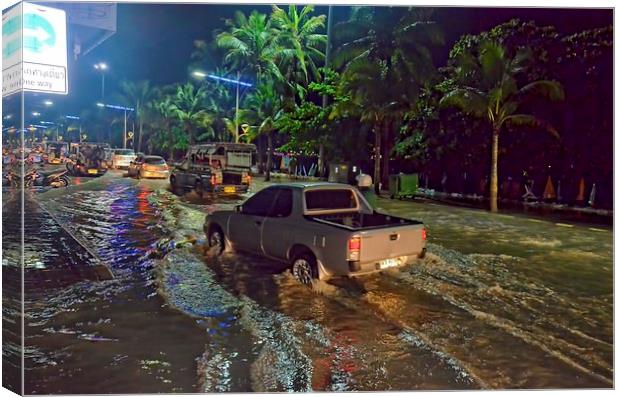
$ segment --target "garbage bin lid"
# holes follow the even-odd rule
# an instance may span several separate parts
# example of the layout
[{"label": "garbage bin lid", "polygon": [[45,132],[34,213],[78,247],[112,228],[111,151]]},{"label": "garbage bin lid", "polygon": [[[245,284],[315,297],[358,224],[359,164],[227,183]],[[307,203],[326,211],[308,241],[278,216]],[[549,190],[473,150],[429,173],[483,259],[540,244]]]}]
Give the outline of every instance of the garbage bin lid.
[{"label": "garbage bin lid", "polygon": [[372,178],[370,175],[364,174],[359,174],[356,178],[358,186],[361,187],[370,187],[372,184]]}]

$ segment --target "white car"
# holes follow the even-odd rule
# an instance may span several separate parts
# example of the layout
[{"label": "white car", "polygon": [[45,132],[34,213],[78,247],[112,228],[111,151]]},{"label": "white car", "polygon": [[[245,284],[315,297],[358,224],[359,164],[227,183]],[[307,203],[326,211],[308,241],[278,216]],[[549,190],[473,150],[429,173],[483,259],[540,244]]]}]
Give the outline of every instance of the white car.
[{"label": "white car", "polygon": [[137,177],[138,179],[145,178],[168,179],[170,175],[169,168],[164,159],[159,156],[146,156],[140,155],[130,165],[128,169],[128,176],[133,177]]},{"label": "white car", "polygon": [[133,162],[136,158],[135,152],[131,149],[115,149],[113,154],[112,161],[112,167],[116,169],[128,169],[131,162]]}]

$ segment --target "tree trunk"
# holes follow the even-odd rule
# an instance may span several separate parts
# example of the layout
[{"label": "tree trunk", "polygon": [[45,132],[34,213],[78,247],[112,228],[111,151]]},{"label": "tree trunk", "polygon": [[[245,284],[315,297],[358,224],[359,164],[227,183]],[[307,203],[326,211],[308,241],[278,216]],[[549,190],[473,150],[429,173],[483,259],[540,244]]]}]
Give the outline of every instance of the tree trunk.
[{"label": "tree trunk", "polygon": [[270,131],[267,135],[267,160],[265,176],[265,181],[270,181],[270,174],[272,166],[272,161],[273,143],[272,134]]},{"label": "tree trunk", "polygon": [[492,142],[492,154],[491,169],[490,192],[490,211],[494,213],[498,211],[497,203],[498,189],[498,153],[499,129],[494,129],[493,133]]},{"label": "tree trunk", "polygon": [[382,157],[383,163],[381,173],[382,176],[381,181],[384,186],[388,186],[389,170],[389,161],[391,148],[390,141],[391,132],[390,129],[390,122],[386,122],[383,137],[382,149],[383,155],[383,159]]},{"label": "tree trunk", "polygon": [[189,136],[189,143],[190,145],[194,145],[194,133],[193,129],[189,123],[185,125],[187,125],[187,129]]},{"label": "tree trunk", "polygon": [[325,147],[324,143],[320,143],[319,149],[318,168],[317,176],[322,177],[324,176],[325,153]]},{"label": "tree trunk", "polygon": [[141,117],[140,119],[139,123],[139,127],[138,146],[138,151],[141,152],[142,152],[142,140],[143,122]]},{"label": "tree trunk", "polygon": [[265,154],[263,138],[264,137],[260,136],[257,139],[258,164],[259,173],[264,173],[265,169],[264,164],[264,154]]},{"label": "tree trunk", "polygon": [[382,127],[382,125],[375,126],[375,144],[374,157],[375,155],[374,162],[374,181],[375,191],[378,196],[380,193],[380,177],[381,179],[380,167],[381,163],[380,160],[381,149]]}]

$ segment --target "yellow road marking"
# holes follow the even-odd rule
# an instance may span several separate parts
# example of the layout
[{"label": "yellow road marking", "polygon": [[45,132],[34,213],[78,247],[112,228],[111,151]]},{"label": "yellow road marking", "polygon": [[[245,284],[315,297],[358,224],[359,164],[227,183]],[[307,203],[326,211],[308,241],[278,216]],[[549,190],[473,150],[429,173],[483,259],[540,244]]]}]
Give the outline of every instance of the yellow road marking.
[{"label": "yellow road marking", "polygon": [[567,227],[571,228],[575,226],[571,224],[559,223],[555,223],[556,226]]}]

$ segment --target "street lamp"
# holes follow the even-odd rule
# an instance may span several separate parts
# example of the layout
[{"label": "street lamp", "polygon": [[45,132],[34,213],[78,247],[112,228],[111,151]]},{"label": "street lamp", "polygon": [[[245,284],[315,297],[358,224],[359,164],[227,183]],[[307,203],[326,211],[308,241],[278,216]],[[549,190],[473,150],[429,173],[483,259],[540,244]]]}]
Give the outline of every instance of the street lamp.
[{"label": "street lamp", "polygon": [[203,78],[207,77],[212,79],[229,83],[232,83],[236,85],[236,95],[235,118],[235,143],[237,143],[240,137],[239,132],[239,118],[238,116],[239,112],[240,90],[240,86],[248,87],[252,87],[252,84],[240,81],[240,72],[238,71],[236,80],[222,77],[200,71],[195,71],[191,74],[199,78]]},{"label": "street lamp", "polygon": [[101,84],[101,96],[102,100],[104,98],[105,78],[105,72],[108,68],[107,64],[103,62],[100,62],[96,64],[95,63],[94,68],[97,70],[101,72],[102,83]]},{"label": "street lamp", "polygon": [[32,116],[37,117],[41,115],[40,112],[38,112],[34,111],[33,113],[32,111]]},{"label": "street lamp", "polygon": [[119,110],[124,112],[124,123],[123,144],[123,149],[126,149],[127,137],[127,111],[131,112],[135,110],[134,108],[121,106],[119,105],[106,104],[101,102],[97,102],[96,106],[100,107],[111,108],[109,109]]}]

